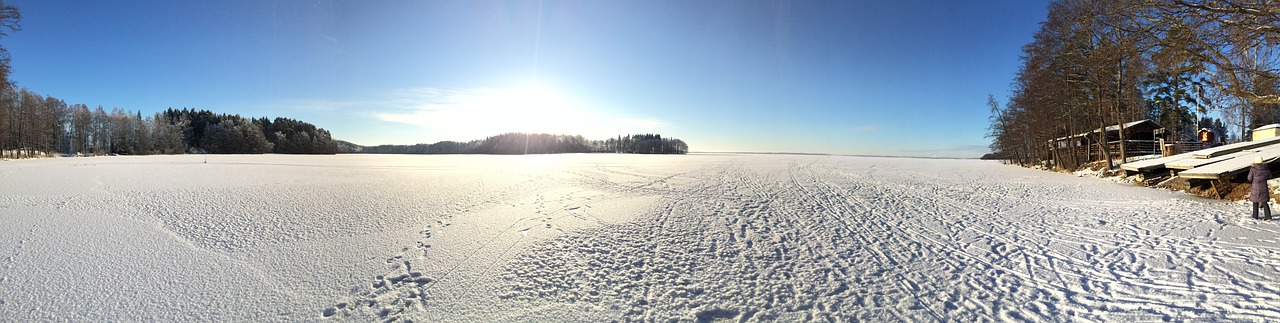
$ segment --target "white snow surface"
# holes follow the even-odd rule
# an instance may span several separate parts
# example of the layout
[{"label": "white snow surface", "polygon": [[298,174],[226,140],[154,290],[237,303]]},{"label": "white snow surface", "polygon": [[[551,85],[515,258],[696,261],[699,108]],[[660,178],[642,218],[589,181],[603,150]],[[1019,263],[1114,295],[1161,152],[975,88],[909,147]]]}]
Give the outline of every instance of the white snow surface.
[{"label": "white snow surface", "polygon": [[1249,219],[1248,204],[1207,200],[1180,193],[982,161],[828,156],[703,154],[665,156],[582,154],[531,156],[266,155],[61,158],[0,162],[0,321],[630,321],[1025,321],[1280,320],[1280,256],[1277,252],[1278,223]]}]

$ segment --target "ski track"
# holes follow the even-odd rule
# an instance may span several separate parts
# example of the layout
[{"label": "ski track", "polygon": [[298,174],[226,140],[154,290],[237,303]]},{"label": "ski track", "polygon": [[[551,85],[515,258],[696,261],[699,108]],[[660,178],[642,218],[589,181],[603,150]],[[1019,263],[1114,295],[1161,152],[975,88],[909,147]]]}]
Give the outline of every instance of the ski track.
[{"label": "ski track", "polygon": [[[207,164],[188,157],[169,157],[162,166],[140,158],[104,158],[39,161],[4,170],[2,180],[23,180],[54,170],[83,182],[79,189],[1,187],[0,210],[12,226],[0,230],[0,320],[96,319],[111,320],[206,318],[265,321],[733,321],[1280,321],[1280,284],[1270,278],[1280,274],[1280,230],[1275,223],[1248,219],[1245,205],[980,161],[785,155],[713,155],[657,156],[570,155],[516,157],[432,157],[340,156],[327,159],[275,156],[210,156]],[[163,305],[110,300],[118,294],[88,291],[85,297],[123,305],[106,314],[51,313],[36,302],[73,303],[23,284],[61,280],[64,274],[43,271],[38,259],[55,257],[34,246],[57,246],[74,218],[150,234],[173,245],[159,248],[192,266],[214,262],[225,269],[193,276],[182,271],[154,271],[175,280],[235,286],[197,291]],[[113,175],[100,169],[137,164],[161,174],[210,167],[224,179],[194,186],[186,179]],[[201,310],[184,303],[234,291],[238,296]],[[104,286],[151,286],[104,272]]]}]

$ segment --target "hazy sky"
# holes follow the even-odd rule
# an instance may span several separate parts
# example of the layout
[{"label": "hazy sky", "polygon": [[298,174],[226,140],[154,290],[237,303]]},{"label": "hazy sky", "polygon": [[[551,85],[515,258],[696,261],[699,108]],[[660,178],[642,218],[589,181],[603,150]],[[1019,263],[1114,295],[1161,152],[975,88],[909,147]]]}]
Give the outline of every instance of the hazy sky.
[{"label": "hazy sky", "polygon": [[255,117],[280,116],[303,120],[330,130],[334,137],[364,145],[430,143],[445,140],[472,140],[504,132],[528,131],[579,134],[595,140],[626,133],[657,133],[686,140],[693,151],[738,151],[976,157],[986,152],[987,93],[1004,101],[1019,62],[1018,55],[1045,16],[1047,1],[495,1],[95,1],[9,0],[23,12],[22,30],[0,41],[12,53],[13,78],[21,86],[74,103],[124,108],[149,114],[168,108],[191,107]]}]

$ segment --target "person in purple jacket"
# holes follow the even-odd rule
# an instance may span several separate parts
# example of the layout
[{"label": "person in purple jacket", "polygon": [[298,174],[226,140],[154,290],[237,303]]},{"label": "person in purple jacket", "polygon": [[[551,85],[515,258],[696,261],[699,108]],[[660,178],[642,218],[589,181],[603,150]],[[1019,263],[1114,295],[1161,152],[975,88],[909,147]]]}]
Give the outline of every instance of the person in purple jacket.
[{"label": "person in purple jacket", "polygon": [[1257,210],[1261,207],[1264,211],[1266,221],[1272,219],[1269,207],[1269,191],[1267,182],[1271,177],[1271,173],[1267,165],[1263,160],[1261,156],[1256,157],[1248,174],[1248,179],[1251,183],[1251,188],[1249,198],[1253,205],[1253,219],[1259,219]]}]

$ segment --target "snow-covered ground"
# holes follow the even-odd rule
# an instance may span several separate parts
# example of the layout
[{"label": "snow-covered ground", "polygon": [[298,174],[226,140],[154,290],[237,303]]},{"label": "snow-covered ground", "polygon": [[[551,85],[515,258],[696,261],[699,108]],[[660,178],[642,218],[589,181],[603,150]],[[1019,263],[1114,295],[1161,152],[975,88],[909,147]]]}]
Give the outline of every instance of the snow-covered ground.
[{"label": "snow-covered ground", "polygon": [[597,154],[534,156],[195,156],[62,158],[0,162],[0,321],[450,321],[769,320],[802,321],[1180,320],[1187,319],[1280,321],[1280,223],[1250,220],[1246,204],[1199,199],[1185,194],[980,161],[820,156],[703,154],[663,156]]}]

